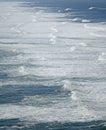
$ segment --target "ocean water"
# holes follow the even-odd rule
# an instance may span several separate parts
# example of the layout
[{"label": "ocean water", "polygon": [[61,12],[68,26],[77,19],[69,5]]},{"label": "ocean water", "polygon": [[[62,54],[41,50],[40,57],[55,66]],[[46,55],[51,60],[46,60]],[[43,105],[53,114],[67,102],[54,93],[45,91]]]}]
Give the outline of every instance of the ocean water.
[{"label": "ocean water", "polygon": [[106,130],[106,1],[104,0],[32,0],[0,0],[0,130]]}]

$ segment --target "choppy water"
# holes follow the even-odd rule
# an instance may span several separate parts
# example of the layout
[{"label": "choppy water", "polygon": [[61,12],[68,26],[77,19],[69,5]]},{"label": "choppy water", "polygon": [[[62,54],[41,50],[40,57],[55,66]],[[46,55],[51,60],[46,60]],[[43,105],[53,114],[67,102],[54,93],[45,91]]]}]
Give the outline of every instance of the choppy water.
[{"label": "choppy water", "polygon": [[106,2],[103,0],[86,1],[82,0],[54,0],[39,0],[9,1],[11,0],[5,1],[1,0],[0,3],[0,130],[76,130],[106,130]]}]

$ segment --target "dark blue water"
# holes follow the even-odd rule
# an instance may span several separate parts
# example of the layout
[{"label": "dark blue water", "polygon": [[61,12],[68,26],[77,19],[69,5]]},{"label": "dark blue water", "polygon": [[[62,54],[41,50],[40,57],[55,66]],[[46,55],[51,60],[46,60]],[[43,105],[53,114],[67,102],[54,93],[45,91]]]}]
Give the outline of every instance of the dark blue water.
[{"label": "dark blue water", "polygon": [[[76,1],[70,0],[72,1],[68,0],[64,1],[65,0],[54,0],[56,1],[50,0],[45,0],[47,1],[42,0],[36,1],[38,0],[34,0],[30,1],[29,0],[25,1],[25,3],[24,7],[25,5],[31,7],[36,7],[34,6],[41,7],[50,7],[50,10],[55,11],[57,11],[57,13],[59,9],[61,13],[68,13],[68,16],[65,16],[70,19],[71,18],[73,17],[69,15],[71,14],[69,13],[75,13],[75,17],[77,17],[83,19],[90,19],[91,22],[105,22],[106,20],[106,2],[104,0],[98,1],[100,0],[93,0],[95,1],[89,0],[86,1],[82,0],[74,0]],[[91,7],[97,7],[95,8],[94,8],[90,10],[88,9]],[[66,10],[64,9],[69,8],[73,10]],[[81,22],[79,19],[78,22]],[[27,2],[29,3],[26,3]]]},{"label": "dark blue water", "polygon": [[0,0],[0,130],[72,130],[106,130],[106,42],[106,1],[104,0],[33,0]]}]

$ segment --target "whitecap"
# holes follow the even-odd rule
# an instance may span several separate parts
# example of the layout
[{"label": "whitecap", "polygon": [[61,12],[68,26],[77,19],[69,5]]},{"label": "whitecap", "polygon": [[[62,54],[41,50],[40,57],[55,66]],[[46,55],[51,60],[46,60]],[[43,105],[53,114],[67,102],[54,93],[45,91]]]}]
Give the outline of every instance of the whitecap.
[{"label": "whitecap", "polygon": [[95,9],[95,7],[89,7],[89,10],[91,10]]},{"label": "whitecap", "polygon": [[95,10],[93,9],[100,10],[106,10],[106,8],[96,7],[89,7],[89,10]]},{"label": "whitecap", "polygon": [[73,91],[72,84],[69,80],[65,80],[61,81],[63,82],[63,89],[66,91],[70,91],[71,93],[72,89]]},{"label": "whitecap", "polygon": [[76,92],[75,91],[71,91],[71,99],[73,100],[77,100]]},{"label": "whitecap", "polygon": [[71,11],[73,9],[70,8],[66,8],[65,11]]},{"label": "whitecap", "polygon": [[75,45],[74,47],[73,45],[70,49],[71,52],[74,52],[76,49]]},{"label": "whitecap", "polygon": [[74,22],[77,22],[82,20],[79,18],[75,18],[71,20]]},{"label": "whitecap", "polygon": [[84,19],[83,18],[82,23],[89,23],[90,21],[91,20]]}]

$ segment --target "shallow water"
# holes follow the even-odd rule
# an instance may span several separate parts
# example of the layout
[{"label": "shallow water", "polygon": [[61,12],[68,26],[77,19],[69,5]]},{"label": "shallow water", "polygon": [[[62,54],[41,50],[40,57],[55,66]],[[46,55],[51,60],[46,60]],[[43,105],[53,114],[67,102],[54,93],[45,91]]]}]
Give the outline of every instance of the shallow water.
[{"label": "shallow water", "polygon": [[63,0],[45,0],[47,1],[39,0],[40,1],[35,0],[29,1],[30,0],[18,1],[7,0],[3,1],[0,1],[0,130],[16,130],[20,129],[25,130],[29,129],[36,130],[106,130],[106,42],[106,3],[104,0],[100,1],[97,0],[93,1],[75,0],[77,1]]}]

